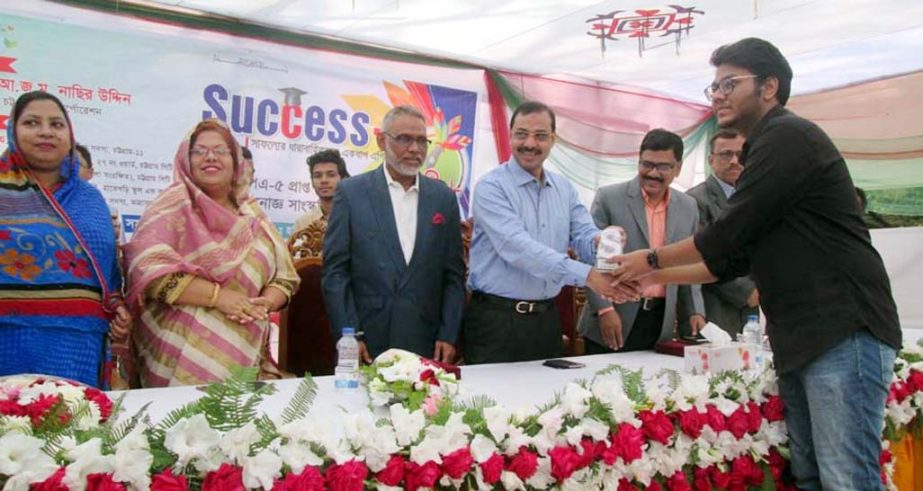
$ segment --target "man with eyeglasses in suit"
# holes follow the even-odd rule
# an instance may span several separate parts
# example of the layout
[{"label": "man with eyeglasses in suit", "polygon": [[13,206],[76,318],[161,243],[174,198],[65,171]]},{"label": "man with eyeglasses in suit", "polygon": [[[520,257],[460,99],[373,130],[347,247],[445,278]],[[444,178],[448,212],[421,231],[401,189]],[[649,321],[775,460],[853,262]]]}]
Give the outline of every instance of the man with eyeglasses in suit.
[{"label": "man with eyeglasses in suit", "polygon": [[[599,189],[592,205],[591,212],[598,227],[619,226],[624,230],[627,240],[625,251],[658,247],[689,237],[694,233],[698,223],[698,213],[695,201],[685,194],[671,190],[670,185],[681,169],[684,145],[680,136],[663,129],[653,129],[646,134],[641,142],[637,177],[627,182],[606,186]],[[705,325],[704,306],[699,285],[674,285],[656,285],[643,291],[640,300],[616,305],[592,292],[587,292],[587,304],[581,316],[579,326],[584,337],[587,354],[594,354],[653,349],[658,342],[672,339],[676,315],[689,322],[694,334]]]},{"label": "man with eyeglasses in suit", "polygon": [[384,163],[378,169],[343,180],[337,185],[324,242],[322,287],[334,337],[338,340],[344,327],[353,327],[364,334],[360,342],[360,357],[365,364],[389,348],[400,348],[443,362],[453,362],[464,302],[464,266],[459,209],[455,193],[441,181],[424,176],[419,172],[426,158],[429,144],[425,117],[413,106],[396,106],[383,117],[381,132],[376,137],[378,146],[384,152]]},{"label": "man with eyeglasses in suit", "polygon": [[[590,266],[594,261],[599,232],[585,206],[581,204],[576,188],[563,176],[546,170],[544,166],[556,139],[555,115],[551,108],[541,102],[529,101],[516,108],[510,122],[512,158],[488,173],[478,182],[473,199],[474,230],[471,244],[469,286],[473,293],[465,314],[463,329],[464,358],[468,364],[524,361],[558,357],[562,351],[560,319],[554,300],[564,285],[584,286],[609,297],[614,293],[609,276]],[[572,246],[579,259],[569,258],[568,251]]]},{"label": "man with eyeglasses in suit", "polygon": [[[745,140],[743,136],[731,129],[720,129],[709,141],[710,150],[708,160],[712,173],[705,181],[688,190],[687,194],[693,197],[698,205],[700,230],[714,222],[726,207],[729,198],[733,195],[737,181],[743,169],[740,159],[741,150]],[[702,285],[702,293],[707,319],[722,328],[736,338],[748,316],[758,314],[759,295],[754,282],[747,275],[730,281]]]}]

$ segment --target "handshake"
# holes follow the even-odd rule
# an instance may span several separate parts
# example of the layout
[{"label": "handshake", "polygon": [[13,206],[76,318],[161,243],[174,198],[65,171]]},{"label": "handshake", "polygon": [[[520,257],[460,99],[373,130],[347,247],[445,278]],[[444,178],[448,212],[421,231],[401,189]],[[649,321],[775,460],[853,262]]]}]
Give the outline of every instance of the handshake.
[{"label": "handshake", "polygon": [[[633,267],[638,261],[638,256],[644,251],[638,251],[628,254],[622,254],[628,238],[620,226],[609,226],[601,231],[598,239],[596,265],[590,272],[587,278],[586,286],[605,299],[615,303],[638,301],[644,288],[654,283],[648,275],[652,270],[636,271],[638,267]],[[645,258],[641,265],[647,266]]]}]

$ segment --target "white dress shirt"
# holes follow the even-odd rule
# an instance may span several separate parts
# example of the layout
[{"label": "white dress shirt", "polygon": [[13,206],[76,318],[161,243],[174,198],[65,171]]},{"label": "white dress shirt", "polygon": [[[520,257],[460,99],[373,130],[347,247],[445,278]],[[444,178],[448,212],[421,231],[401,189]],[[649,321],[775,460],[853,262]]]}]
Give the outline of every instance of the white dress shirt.
[{"label": "white dress shirt", "polygon": [[405,191],[403,185],[392,178],[386,167],[384,173],[390,196],[393,212],[401,247],[406,263],[409,264],[413,253],[417,226],[417,216],[419,197],[419,180],[416,176],[414,184]]}]

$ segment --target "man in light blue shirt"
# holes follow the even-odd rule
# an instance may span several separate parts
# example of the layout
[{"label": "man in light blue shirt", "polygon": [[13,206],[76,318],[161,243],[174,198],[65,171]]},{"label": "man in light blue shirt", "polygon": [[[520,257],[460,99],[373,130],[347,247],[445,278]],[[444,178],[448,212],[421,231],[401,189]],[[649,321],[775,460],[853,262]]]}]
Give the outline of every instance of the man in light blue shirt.
[{"label": "man in light blue shirt", "polygon": [[[599,231],[585,206],[580,203],[577,191],[566,178],[543,169],[543,164],[555,142],[555,119],[553,111],[540,102],[525,102],[515,110],[511,120],[511,144],[513,158],[484,176],[478,183],[473,200],[474,231],[470,251],[469,288],[473,295],[466,310],[463,331],[465,361],[470,364],[521,361],[555,357],[561,354],[560,317],[553,301],[564,285],[585,286],[605,297],[612,296],[611,278],[592,267]],[[579,260],[568,258],[568,247],[573,247]]]}]

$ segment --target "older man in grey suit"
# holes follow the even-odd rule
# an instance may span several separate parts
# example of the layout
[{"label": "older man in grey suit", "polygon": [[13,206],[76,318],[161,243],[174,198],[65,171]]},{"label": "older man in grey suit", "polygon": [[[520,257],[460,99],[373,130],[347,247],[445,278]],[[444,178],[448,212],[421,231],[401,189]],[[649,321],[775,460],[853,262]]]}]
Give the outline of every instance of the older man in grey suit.
[{"label": "older man in grey suit", "polygon": [[461,322],[464,299],[464,265],[458,204],[454,194],[443,182],[418,174],[427,154],[428,140],[424,116],[412,106],[397,106],[385,115],[377,142],[385,157],[385,163],[378,169],[344,180],[338,185],[324,243],[323,290],[327,309],[335,337],[339,337],[343,327],[350,326],[364,331],[364,338],[360,343],[360,354],[364,362],[390,348],[400,348],[442,361],[453,361]]},{"label": "older man in grey suit", "polygon": [[[613,225],[623,227],[627,237],[626,252],[641,249],[655,249],[690,236],[695,232],[698,221],[696,202],[687,195],[670,191],[670,184],[680,170],[683,152],[683,141],[678,135],[662,129],[655,129],[646,134],[641,144],[638,176],[630,181],[604,187],[597,192],[591,211],[597,225],[601,228]],[[585,339],[587,354],[652,349],[658,341],[671,339],[679,303],[683,308],[679,315],[687,319],[696,331],[705,324],[704,307],[699,286],[661,285],[643,290],[641,301],[614,305],[588,290],[586,304],[578,326]]]},{"label": "older man in grey suit", "polygon": [[[713,136],[710,142],[709,162],[712,173],[706,181],[686,191],[698,204],[700,228],[704,228],[715,221],[727,205],[728,200],[734,192],[736,182],[743,170],[739,159],[745,138],[734,130],[722,129]],[[748,315],[758,314],[759,295],[754,282],[747,276],[724,282],[702,285],[702,292],[707,319],[733,335],[740,333]]]}]

